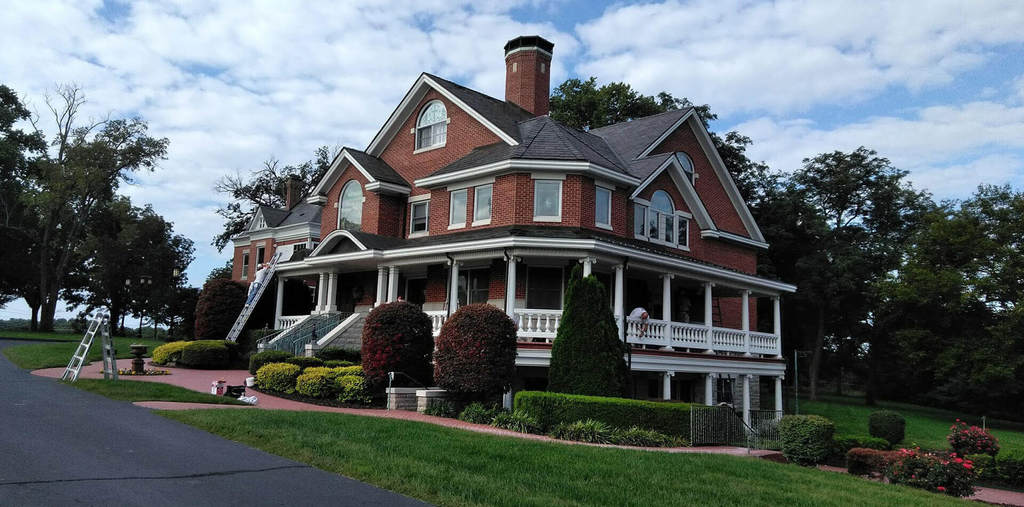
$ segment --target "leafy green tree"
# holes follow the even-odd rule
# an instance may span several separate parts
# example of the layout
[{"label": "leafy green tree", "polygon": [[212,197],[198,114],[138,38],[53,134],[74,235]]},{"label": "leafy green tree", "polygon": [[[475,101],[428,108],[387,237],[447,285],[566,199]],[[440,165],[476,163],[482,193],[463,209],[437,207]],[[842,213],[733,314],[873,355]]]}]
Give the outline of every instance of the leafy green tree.
[{"label": "leafy green tree", "polygon": [[594,275],[580,279],[578,266],[572,275],[566,294],[566,301],[563,313],[552,349],[549,372],[549,391],[574,394],[602,396],[621,396],[626,393],[628,385],[628,372],[624,357],[627,351],[624,344],[618,337],[617,327],[611,311],[605,289]]},{"label": "leafy green tree", "polygon": [[213,245],[220,251],[230,242],[232,237],[244,231],[260,206],[286,208],[286,182],[289,177],[296,177],[301,183],[300,192],[303,196],[314,187],[330,166],[336,154],[328,146],[322,146],[315,151],[315,159],[298,165],[281,166],[278,160],[271,158],[264,162],[264,167],[251,173],[247,178],[240,174],[224,177],[217,184],[216,191],[230,195],[231,201],[216,212],[225,219],[224,230],[214,238]]},{"label": "leafy green tree", "polygon": [[233,268],[232,261],[228,260],[225,265],[211,270],[206,279],[207,282],[211,280],[220,278],[227,279],[231,279],[232,277]]}]

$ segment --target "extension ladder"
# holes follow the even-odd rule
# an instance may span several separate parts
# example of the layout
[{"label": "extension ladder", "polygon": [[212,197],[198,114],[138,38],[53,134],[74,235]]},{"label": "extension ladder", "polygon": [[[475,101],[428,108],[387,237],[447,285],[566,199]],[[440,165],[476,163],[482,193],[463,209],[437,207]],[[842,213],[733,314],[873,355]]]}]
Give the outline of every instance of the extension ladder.
[{"label": "extension ladder", "polygon": [[235,342],[243,329],[249,317],[258,303],[267,286],[276,272],[277,264],[281,256],[281,251],[276,251],[268,264],[265,275],[260,279],[255,279],[252,283],[258,284],[254,297],[250,298],[247,292],[247,301],[228,334],[226,340]]},{"label": "extension ladder", "polygon": [[97,332],[101,334],[101,345],[104,379],[118,380],[118,374],[114,346],[109,327],[109,315],[101,312],[92,319],[81,341],[72,356],[61,378],[66,381],[76,381],[85,362]]}]

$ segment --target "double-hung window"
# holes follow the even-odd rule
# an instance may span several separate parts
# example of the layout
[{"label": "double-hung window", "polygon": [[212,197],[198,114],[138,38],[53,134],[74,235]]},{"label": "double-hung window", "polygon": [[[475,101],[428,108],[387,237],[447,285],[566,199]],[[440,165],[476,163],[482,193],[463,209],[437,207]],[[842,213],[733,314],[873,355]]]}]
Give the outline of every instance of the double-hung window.
[{"label": "double-hung window", "polygon": [[429,207],[429,201],[423,201],[421,202],[416,202],[411,204],[410,219],[410,235],[420,235],[428,233]]},{"label": "double-hung window", "polygon": [[488,225],[491,219],[492,209],[493,185],[482,185],[475,188],[474,201],[474,208],[473,225]]},{"label": "double-hung window", "polygon": [[595,225],[607,229],[612,229],[611,220],[611,209],[612,191],[603,187],[597,186],[595,192]]},{"label": "double-hung window", "polygon": [[687,249],[688,245],[689,214],[675,208],[671,198],[666,192],[659,190],[652,195],[650,202],[641,201],[635,204],[634,211],[634,234],[637,238],[670,246]]},{"label": "double-hung window", "polygon": [[434,147],[440,147],[445,145],[448,120],[445,105],[439,101],[432,101],[422,111],[418,119],[415,133],[416,137],[416,150],[423,150]]},{"label": "double-hung window", "polygon": [[543,222],[561,222],[562,195],[562,180],[552,180],[536,179],[534,182],[534,221]]},{"label": "double-hung window", "polygon": [[248,279],[249,263],[249,252],[247,251],[242,253],[242,262],[241,279]]},{"label": "double-hung window", "polygon": [[467,219],[467,205],[468,189],[462,189],[450,192],[450,214],[449,229],[465,227]]}]

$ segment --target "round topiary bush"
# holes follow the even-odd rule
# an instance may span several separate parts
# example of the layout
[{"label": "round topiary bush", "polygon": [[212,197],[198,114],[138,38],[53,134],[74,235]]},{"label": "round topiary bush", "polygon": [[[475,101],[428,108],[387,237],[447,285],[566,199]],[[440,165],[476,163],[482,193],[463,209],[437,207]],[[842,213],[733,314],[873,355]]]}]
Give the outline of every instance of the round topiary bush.
[{"label": "round topiary bush", "polygon": [[386,385],[389,372],[401,372],[414,380],[410,382],[401,376],[397,376],[393,385],[427,385],[431,382],[432,374],[431,358],[434,346],[431,319],[416,306],[407,302],[399,301],[378,306],[367,315],[363,328],[361,357],[363,370],[368,381],[376,387]]},{"label": "round topiary bush", "polygon": [[231,360],[231,350],[227,342],[223,340],[200,340],[186,343],[176,364],[187,367],[201,369],[219,369],[228,367]]},{"label": "round topiary bush", "polygon": [[249,373],[255,375],[260,368],[266,364],[278,362],[284,362],[288,359],[294,356],[286,351],[272,350],[268,350],[251,355],[249,361]]},{"label": "round topiary bush", "polygon": [[565,307],[551,352],[548,391],[597,396],[624,396],[628,384],[625,358],[626,346],[618,337],[618,331],[604,288],[595,276],[590,276],[581,279],[576,276],[577,268],[567,290]]},{"label": "round topiary bush", "polygon": [[870,414],[869,419],[869,433],[872,437],[881,438],[889,442],[890,445],[894,445],[902,441],[905,436],[905,428],[906,422],[904,417],[897,412],[889,410],[880,410]]},{"label": "round topiary bush", "polygon": [[812,466],[822,462],[828,457],[833,446],[834,425],[832,421],[823,417],[814,415],[790,415],[782,418],[779,424],[779,429],[783,455],[790,461],[803,466]]},{"label": "round topiary bush", "polygon": [[153,350],[152,357],[152,363],[160,365],[165,365],[171,362],[176,362],[180,359],[182,351],[189,342],[185,341],[175,341],[158,346]]},{"label": "round topiary bush", "polygon": [[256,385],[264,390],[281,392],[289,394],[295,392],[296,381],[302,370],[296,365],[288,363],[270,363],[261,367],[256,374]]},{"label": "round topiary bush", "polygon": [[195,336],[201,338],[222,339],[226,337],[244,305],[247,295],[247,289],[245,285],[228,279],[212,279],[205,283],[199,297],[196,307]]},{"label": "round topiary bush", "polygon": [[372,401],[372,395],[368,384],[365,377],[358,375],[340,375],[335,378],[334,383],[334,387],[338,393],[337,398],[340,402],[349,404],[362,405],[369,405]]},{"label": "round topiary bush", "polygon": [[505,312],[489,304],[474,304],[460,307],[444,324],[438,337],[434,357],[434,380],[437,385],[453,393],[476,399],[487,400],[495,398],[510,389],[515,373],[516,343],[516,325]]}]

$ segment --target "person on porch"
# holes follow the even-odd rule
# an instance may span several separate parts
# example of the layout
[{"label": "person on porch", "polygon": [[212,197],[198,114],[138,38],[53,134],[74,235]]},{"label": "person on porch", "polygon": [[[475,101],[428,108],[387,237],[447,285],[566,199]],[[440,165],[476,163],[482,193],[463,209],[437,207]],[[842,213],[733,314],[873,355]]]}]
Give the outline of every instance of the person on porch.
[{"label": "person on porch", "polygon": [[636,307],[630,312],[629,317],[632,318],[640,319],[639,336],[641,337],[645,336],[647,331],[648,325],[649,313],[645,308],[641,307]]}]

